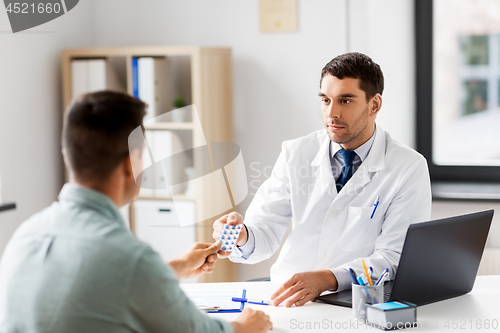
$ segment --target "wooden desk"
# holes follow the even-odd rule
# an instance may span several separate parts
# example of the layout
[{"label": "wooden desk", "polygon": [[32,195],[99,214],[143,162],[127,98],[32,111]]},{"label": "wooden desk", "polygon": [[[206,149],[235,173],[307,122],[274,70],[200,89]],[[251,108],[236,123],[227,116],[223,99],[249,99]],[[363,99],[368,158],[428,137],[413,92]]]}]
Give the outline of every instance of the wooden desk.
[{"label": "wooden desk", "polygon": [[[471,293],[455,298],[419,307],[417,311],[417,319],[419,327],[405,329],[405,331],[432,332],[442,331],[451,332],[500,332],[500,275],[495,276],[478,276],[474,287]],[[382,332],[357,321],[351,318],[351,309],[343,307],[314,302],[301,307],[294,307],[290,308],[247,304],[246,306],[266,312],[270,316],[273,323],[273,332],[330,332],[359,331]],[[270,295],[275,291],[278,285],[271,282],[248,282],[238,283],[180,284],[184,290],[222,289],[247,289],[247,298],[268,300]],[[236,313],[214,314],[208,315],[232,321],[240,314]]]}]

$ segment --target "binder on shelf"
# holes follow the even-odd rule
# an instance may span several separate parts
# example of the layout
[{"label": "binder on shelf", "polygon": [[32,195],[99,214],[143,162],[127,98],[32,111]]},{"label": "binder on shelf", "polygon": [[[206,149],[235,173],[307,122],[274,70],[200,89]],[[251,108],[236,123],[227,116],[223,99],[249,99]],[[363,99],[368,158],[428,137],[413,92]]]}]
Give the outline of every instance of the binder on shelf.
[{"label": "binder on shelf", "polygon": [[143,155],[143,161],[149,160],[149,154],[151,153],[153,160],[151,165],[145,169],[142,175],[142,182],[140,196],[145,197],[150,197],[171,198],[173,194],[181,194],[185,192],[187,186],[175,186],[173,191],[171,191],[170,185],[184,183],[187,179],[186,168],[189,167],[189,159],[184,153],[184,149],[181,138],[175,132],[166,130],[146,130],[146,137],[150,151],[144,148]]},{"label": "binder on shelf", "polygon": [[156,162],[154,171],[155,183],[155,195],[161,197],[170,197],[174,194],[181,194],[185,192],[185,187],[183,188],[176,186],[171,193],[170,185],[183,183],[187,180],[187,176],[184,170],[188,167],[187,162],[187,157],[183,154],[184,150],[180,137],[174,131],[159,130],[154,131],[153,156]]},{"label": "binder on shelf", "polygon": [[113,84],[111,82],[108,86],[108,77],[107,72],[111,71],[107,65],[106,60],[102,59],[96,59],[92,60],[86,60],[87,70],[87,87],[89,92],[103,90],[112,87],[108,87]]},{"label": "binder on shelf", "polygon": [[[143,170],[141,176],[141,180],[139,196],[144,197],[152,197],[155,195],[154,190],[154,169],[155,165],[153,164]],[[145,137],[147,144],[151,146],[153,137],[154,135],[154,131],[146,130]],[[150,160],[148,147],[143,148],[143,155],[142,159],[143,163]]]},{"label": "binder on shelf", "polygon": [[173,87],[170,61],[166,58],[152,57],[134,57],[132,60],[132,73],[133,95],[148,104],[147,114],[144,119],[144,122],[154,118],[158,115],[162,114],[171,110],[173,102]]},{"label": "binder on shelf", "polygon": [[132,59],[132,88],[133,96],[137,98],[139,98],[138,81],[138,59],[140,58],[134,57]]},{"label": "binder on shelf", "polygon": [[72,91],[72,99],[79,95],[85,93],[103,90],[111,90],[125,92],[126,90],[124,84],[121,83],[116,72],[107,59],[80,59],[76,60],[72,60],[71,63]]},{"label": "binder on shelf", "polygon": [[87,60],[73,60],[71,63],[72,90],[72,99],[79,95],[88,91],[87,84]]}]

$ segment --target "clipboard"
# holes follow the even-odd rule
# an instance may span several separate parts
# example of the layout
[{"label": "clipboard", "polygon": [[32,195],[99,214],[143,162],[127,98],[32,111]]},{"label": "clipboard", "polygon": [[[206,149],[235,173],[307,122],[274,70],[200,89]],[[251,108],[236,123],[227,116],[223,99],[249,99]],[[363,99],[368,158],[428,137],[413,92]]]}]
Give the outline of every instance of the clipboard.
[{"label": "clipboard", "polygon": [[237,297],[246,298],[246,291],[244,288],[242,292],[235,290],[199,290],[185,291],[186,294],[191,301],[195,304],[198,309],[206,311],[206,313],[235,313],[243,311],[245,304],[244,302],[236,302],[232,301],[232,297]]}]

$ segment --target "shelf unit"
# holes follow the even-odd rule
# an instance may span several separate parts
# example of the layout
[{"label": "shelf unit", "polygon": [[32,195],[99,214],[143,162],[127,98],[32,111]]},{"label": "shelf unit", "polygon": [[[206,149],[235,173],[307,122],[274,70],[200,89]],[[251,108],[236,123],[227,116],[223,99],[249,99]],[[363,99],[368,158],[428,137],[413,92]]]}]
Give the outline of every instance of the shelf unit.
[{"label": "shelf unit", "polygon": [[181,122],[177,123],[173,122],[163,122],[161,123],[157,123],[149,125],[146,125],[145,128],[147,130],[193,130],[194,128],[193,124],[189,122]]},{"label": "shelf unit", "polygon": [[[72,99],[72,84],[71,61],[75,59],[120,59],[127,92],[132,95],[132,58],[137,57],[182,57],[189,60],[189,75],[191,96],[186,100],[196,106],[202,126],[203,133],[191,122],[164,122],[147,125],[146,130],[187,130],[192,132],[192,141],[195,145],[205,141],[209,146],[211,142],[233,142],[232,113],[232,83],[231,50],[227,48],[218,48],[191,46],[142,46],[134,47],[69,49],[62,51],[63,111],[67,108]],[[210,189],[217,188],[208,180],[202,180],[195,190],[195,197],[190,197],[183,195],[175,195],[175,199],[195,201],[197,215],[206,216],[205,212],[210,212],[210,207],[215,206],[221,196]],[[213,273],[200,276],[200,282],[225,282],[236,281],[236,265],[226,260],[219,260]],[[217,216],[196,224],[196,241],[201,242],[213,243],[212,226],[214,220],[228,212],[223,212]],[[133,202],[130,206],[130,216],[131,230],[135,233],[134,208]],[[171,198],[145,197],[141,197],[137,199],[172,200]],[[196,155],[193,164],[198,163]]]}]

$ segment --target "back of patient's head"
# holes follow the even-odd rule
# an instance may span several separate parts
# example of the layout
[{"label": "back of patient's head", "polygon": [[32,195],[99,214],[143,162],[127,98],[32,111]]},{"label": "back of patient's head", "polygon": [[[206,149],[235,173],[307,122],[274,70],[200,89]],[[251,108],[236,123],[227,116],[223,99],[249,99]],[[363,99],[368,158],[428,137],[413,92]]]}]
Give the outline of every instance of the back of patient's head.
[{"label": "back of patient's head", "polygon": [[129,154],[128,137],[135,128],[142,125],[146,107],[145,103],[133,97],[122,93],[107,91],[101,91],[83,95],[74,100],[67,110],[64,120],[62,139],[62,145],[67,166],[76,180],[85,181],[105,181]]},{"label": "back of patient's head", "polygon": [[367,55],[357,52],[350,52],[338,56],[334,58],[324,66],[321,73],[320,88],[324,75],[331,75],[341,80],[345,78],[345,77],[359,79],[359,88],[365,92],[367,101],[378,93],[378,94],[382,95],[384,88],[384,77],[380,66],[376,63]]}]

